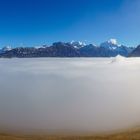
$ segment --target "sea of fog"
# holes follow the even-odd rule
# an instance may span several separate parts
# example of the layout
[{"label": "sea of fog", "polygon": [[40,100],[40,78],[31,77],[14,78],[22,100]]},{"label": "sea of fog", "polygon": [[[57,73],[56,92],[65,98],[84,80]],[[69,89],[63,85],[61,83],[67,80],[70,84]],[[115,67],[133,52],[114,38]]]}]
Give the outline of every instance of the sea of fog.
[{"label": "sea of fog", "polygon": [[115,58],[28,58],[20,59],[16,58],[10,59],[0,59],[0,130],[21,131],[63,131],[88,131],[86,132],[105,131],[115,130],[135,126],[140,124],[140,58],[124,58],[119,56]]}]

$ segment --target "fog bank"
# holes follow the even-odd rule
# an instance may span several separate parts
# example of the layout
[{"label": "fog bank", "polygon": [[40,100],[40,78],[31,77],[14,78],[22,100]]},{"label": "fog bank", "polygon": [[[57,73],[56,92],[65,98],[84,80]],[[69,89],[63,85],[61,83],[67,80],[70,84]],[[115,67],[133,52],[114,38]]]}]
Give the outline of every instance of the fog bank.
[{"label": "fog bank", "polygon": [[0,59],[0,129],[7,130],[32,131],[59,131],[63,130],[78,131],[107,131],[129,127],[140,124],[140,92],[139,88],[140,78],[140,58],[126,58],[118,57],[116,58],[59,58],[17,59]]}]

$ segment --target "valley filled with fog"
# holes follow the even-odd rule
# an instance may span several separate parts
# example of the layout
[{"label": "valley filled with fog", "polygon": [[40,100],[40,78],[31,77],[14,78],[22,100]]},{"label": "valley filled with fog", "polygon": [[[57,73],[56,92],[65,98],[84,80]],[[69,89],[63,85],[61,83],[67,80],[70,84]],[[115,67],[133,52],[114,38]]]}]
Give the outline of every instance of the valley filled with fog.
[{"label": "valley filled with fog", "polygon": [[22,131],[26,132],[31,131],[39,132],[46,131],[83,131],[88,132],[105,131],[109,131],[121,129],[136,126],[140,124],[140,58],[125,58],[118,56],[115,58],[26,58],[20,59],[16,58],[10,59],[0,59],[0,130],[5,131]]}]

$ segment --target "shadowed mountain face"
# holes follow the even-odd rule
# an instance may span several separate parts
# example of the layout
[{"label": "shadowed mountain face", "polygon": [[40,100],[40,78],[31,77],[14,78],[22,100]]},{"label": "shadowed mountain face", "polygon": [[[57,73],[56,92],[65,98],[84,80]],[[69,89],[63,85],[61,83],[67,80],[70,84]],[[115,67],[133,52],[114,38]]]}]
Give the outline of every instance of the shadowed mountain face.
[{"label": "shadowed mountain face", "polygon": [[102,43],[100,46],[97,46],[92,44],[86,45],[85,43],[79,42],[69,42],[71,43],[58,42],[54,43],[50,46],[49,47],[45,45],[45,48],[44,45],[40,47],[30,47],[32,48],[26,47],[20,47],[12,49],[13,48],[8,47],[8,48],[6,47],[1,50],[1,52],[0,56],[3,57],[20,57],[18,58],[27,57],[113,57],[118,55],[127,56],[128,56],[131,51],[132,53],[133,48],[131,48],[121,45],[119,45],[113,40]]},{"label": "shadowed mountain face", "polygon": [[15,48],[11,50],[7,51],[6,51],[0,55],[2,56],[0,57],[22,57],[20,58],[25,57],[73,57],[80,56],[80,55],[77,49],[76,49],[71,45],[67,43],[64,43],[58,42],[56,43],[55,43],[51,46],[50,47],[34,48],[24,47],[26,48],[20,47],[22,48]]},{"label": "shadowed mountain face", "polygon": [[132,51],[129,56],[132,57],[140,57],[140,45],[138,46],[137,47],[137,48]]}]

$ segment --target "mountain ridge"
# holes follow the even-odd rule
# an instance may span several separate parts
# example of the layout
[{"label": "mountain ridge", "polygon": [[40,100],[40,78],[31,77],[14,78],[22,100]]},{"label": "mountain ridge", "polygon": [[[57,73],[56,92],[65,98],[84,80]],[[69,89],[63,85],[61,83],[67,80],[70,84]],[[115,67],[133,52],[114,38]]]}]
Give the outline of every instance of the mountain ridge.
[{"label": "mountain ridge", "polygon": [[25,57],[114,57],[118,55],[121,55],[126,57],[135,49],[133,48],[122,45],[118,45],[117,40],[113,39],[111,39],[107,41],[102,43],[98,46],[91,44],[87,44],[83,42],[78,41],[66,42],[56,42],[51,45],[52,46],[44,45],[37,47],[20,47],[12,48],[9,46],[2,48],[0,52],[0,57],[9,57],[7,58],[18,57],[20,58]]}]

